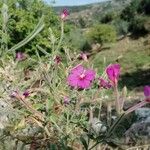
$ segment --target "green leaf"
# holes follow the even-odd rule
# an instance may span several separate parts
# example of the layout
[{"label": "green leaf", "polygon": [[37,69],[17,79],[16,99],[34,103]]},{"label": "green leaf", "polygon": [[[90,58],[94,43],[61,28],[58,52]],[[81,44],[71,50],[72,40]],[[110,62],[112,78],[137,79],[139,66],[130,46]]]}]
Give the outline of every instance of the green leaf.
[{"label": "green leaf", "polygon": [[34,104],[33,107],[38,110],[43,110],[44,109],[44,105],[43,104],[37,103],[38,104]]},{"label": "green leaf", "polygon": [[39,22],[33,31],[23,40],[17,44],[12,47],[12,48],[8,50],[8,52],[13,51],[15,51],[23,46],[33,39],[39,32],[41,32],[45,25],[44,22],[44,16],[42,16]]},{"label": "green leaf", "polygon": [[88,145],[85,139],[81,136],[80,139],[85,149],[88,150]]},{"label": "green leaf", "polygon": [[57,150],[57,148],[58,150],[57,145],[53,144],[49,144],[48,146],[49,150]]}]

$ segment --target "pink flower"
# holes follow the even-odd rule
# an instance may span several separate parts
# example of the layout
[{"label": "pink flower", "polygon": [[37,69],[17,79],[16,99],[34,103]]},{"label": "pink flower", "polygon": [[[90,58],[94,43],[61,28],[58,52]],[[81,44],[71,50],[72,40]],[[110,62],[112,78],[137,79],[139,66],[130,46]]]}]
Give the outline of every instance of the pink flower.
[{"label": "pink flower", "polygon": [[29,91],[25,91],[23,94],[23,95],[26,99],[30,94]]},{"label": "pink flower", "polygon": [[100,87],[107,89],[111,88],[111,84],[107,81],[102,78],[99,78],[100,83]]},{"label": "pink flower", "polygon": [[63,11],[62,11],[60,16],[62,20],[65,20],[69,14],[68,10],[67,9],[63,9]]},{"label": "pink flower", "polygon": [[10,95],[11,98],[15,98],[18,99],[23,98],[27,98],[30,94],[30,92],[28,91],[26,91],[22,94],[21,94],[17,91],[12,91],[12,93]]},{"label": "pink flower", "polygon": [[81,65],[77,65],[76,67],[72,69],[70,74],[67,79],[69,85],[76,88],[86,89],[90,87],[91,86],[91,82],[95,79],[95,71],[91,69],[87,69],[85,68]]},{"label": "pink flower", "polygon": [[69,104],[70,100],[69,97],[65,96],[64,99],[64,103],[65,105]]},{"label": "pink flower", "polygon": [[150,86],[145,86],[144,89],[144,94],[146,98],[146,101],[149,102],[150,102]]},{"label": "pink flower", "polygon": [[19,94],[18,91],[12,91],[12,93],[10,95],[11,98],[15,98],[18,97]]},{"label": "pink flower", "polygon": [[109,80],[111,80],[112,81],[114,85],[116,85],[118,81],[120,73],[120,65],[118,64],[111,64],[113,65],[109,65],[106,69],[106,72],[108,76]]},{"label": "pink flower", "polygon": [[55,64],[57,64],[57,65],[61,63],[62,59],[60,56],[56,56],[54,59]]},{"label": "pink flower", "polygon": [[21,52],[17,52],[16,55],[16,60],[21,61],[26,59],[26,58],[25,54]]},{"label": "pink flower", "polygon": [[88,61],[88,57],[87,54],[82,52],[79,57],[81,59],[85,61]]}]

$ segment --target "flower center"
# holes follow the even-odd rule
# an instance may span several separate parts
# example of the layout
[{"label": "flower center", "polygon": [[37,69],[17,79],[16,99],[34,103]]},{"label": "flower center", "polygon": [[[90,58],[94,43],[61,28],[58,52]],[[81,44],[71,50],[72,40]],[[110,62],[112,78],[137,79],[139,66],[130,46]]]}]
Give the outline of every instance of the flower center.
[{"label": "flower center", "polygon": [[80,79],[84,79],[85,78],[85,74],[83,72],[79,77]]}]

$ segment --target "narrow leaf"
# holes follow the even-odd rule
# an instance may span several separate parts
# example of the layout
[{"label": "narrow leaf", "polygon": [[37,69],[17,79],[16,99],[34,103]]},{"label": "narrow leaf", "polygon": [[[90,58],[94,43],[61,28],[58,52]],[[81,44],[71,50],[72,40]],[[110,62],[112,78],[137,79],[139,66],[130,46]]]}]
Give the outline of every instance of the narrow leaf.
[{"label": "narrow leaf", "polygon": [[14,51],[20,48],[26,44],[30,41],[40,32],[41,32],[44,27],[44,17],[42,16],[39,22],[33,31],[23,40],[17,44],[12,47],[12,48],[8,50],[8,52],[13,51]]}]

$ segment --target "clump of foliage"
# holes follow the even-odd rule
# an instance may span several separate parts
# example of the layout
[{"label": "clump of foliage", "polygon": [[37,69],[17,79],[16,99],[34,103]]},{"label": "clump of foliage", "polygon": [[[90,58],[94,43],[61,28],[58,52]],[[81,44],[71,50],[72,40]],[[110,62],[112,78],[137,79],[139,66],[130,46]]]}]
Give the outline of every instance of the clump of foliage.
[{"label": "clump of foliage", "polygon": [[132,20],[130,25],[129,30],[130,31],[134,34],[137,35],[137,34],[142,35],[144,35],[148,33],[149,31],[149,30],[146,26],[147,19],[149,19],[149,18],[141,16],[138,16],[136,17]]},{"label": "clump of foliage", "polygon": [[106,24],[112,22],[116,17],[116,16],[115,12],[111,11],[113,12],[109,12],[104,15],[101,20],[101,23],[105,23]]},{"label": "clump of foliage", "polygon": [[120,16],[121,16],[122,19],[129,22],[129,31],[134,35],[147,35],[145,34],[149,33],[149,28],[148,30],[147,24],[149,24],[149,14],[150,14],[149,12],[150,4],[149,0],[146,1],[142,0],[143,1],[139,0],[133,0],[122,12]]},{"label": "clump of foliage", "polygon": [[116,32],[115,28],[111,25],[103,24],[98,24],[100,25],[96,25],[89,29],[88,33],[87,31],[87,36],[91,42],[96,43],[98,43],[102,45],[106,43],[115,42],[116,40]]},{"label": "clump of foliage", "polygon": [[113,24],[115,27],[118,35],[121,35],[126,36],[128,34],[129,30],[129,23],[126,21],[119,18],[120,19],[115,19],[117,20],[113,21]]},{"label": "clump of foliage", "polygon": [[[44,1],[34,0],[9,0],[8,2],[8,6],[7,6],[9,10],[6,10],[8,20],[6,23],[7,28],[7,32],[5,36],[7,41],[8,48],[9,48],[21,41],[27,36],[28,36],[30,32],[34,30],[35,27],[42,15],[44,16],[45,26],[45,27],[40,34],[38,34],[34,40],[32,40],[30,44],[27,44],[23,47],[22,47],[21,51],[26,52],[28,52],[30,55],[34,53],[37,45],[40,46],[44,47],[46,51],[51,51],[53,47],[49,44],[50,40],[46,37],[48,37],[50,33],[49,26],[52,29],[56,36],[56,38],[60,37],[60,32],[59,34],[58,29],[60,29],[60,25],[58,24],[59,20],[59,19],[55,14],[51,6],[47,5]],[[68,27],[64,29],[66,33],[69,32],[70,28]],[[0,7],[2,8],[3,1],[0,2]],[[2,26],[2,18],[1,16],[0,23]]]},{"label": "clump of foliage", "polygon": [[134,17],[135,16],[137,15],[137,11],[140,4],[140,0],[135,0],[131,1],[131,2],[126,8],[125,7],[121,13],[121,18],[128,21],[131,21]]},{"label": "clump of foliage", "polygon": [[148,0],[141,0],[140,4],[138,8],[138,12],[141,13],[143,13],[143,11],[146,15],[150,15],[150,1]]},{"label": "clump of foliage", "polygon": [[81,29],[74,28],[76,29],[72,30],[71,30],[69,34],[67,35],[69,36],[66,36],[65,40],[69,47],[73,49],[77,52],[84,51],[89,51],[87,50],[91,49],[90,45],[88,40]]}]

